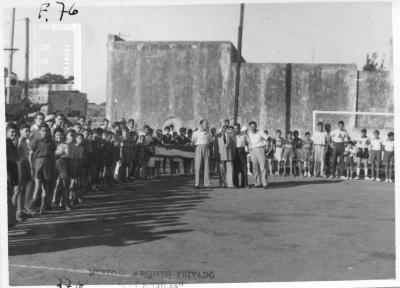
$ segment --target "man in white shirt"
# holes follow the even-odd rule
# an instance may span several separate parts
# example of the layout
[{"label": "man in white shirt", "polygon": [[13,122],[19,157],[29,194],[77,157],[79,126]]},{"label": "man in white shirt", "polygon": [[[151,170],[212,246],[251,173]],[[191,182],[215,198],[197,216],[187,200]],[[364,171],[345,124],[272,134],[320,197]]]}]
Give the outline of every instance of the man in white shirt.
[{"label": "man in white shirt", "polygon": [[339,157],[339,172],[338,177],[341,177],[341,179],[346,179],[346,178],[343,173],[344,171],[344,161],[345,141],[349,136],[347,132],[344,128],[344,123],[342,120],[338,122],[338,126],[339,128],[331,132],[330,136],[332,137],[333,145],[334,145],[332,155],[332,173],[330,177],[330,178],[334,178],[336,173],[336,172],[337,161]]},{"label": "man in white shirt", "polygon": [[257,126],[256,122],[252,121],[249,124],[250,129],[247,134],[246,141],[249,148],[253,169],[253,175],[255,179],[255,187],[261,187],[261,183],[266,190],[268,183],[265,166],[265,144],[268,139],[268,135],[265,132],[257,130]]},{"label": "man in white shirt", "polygon": [[[210,155],[209,144],[212,138],[209,129],[207,120],[202,119],[200,122],[200,129],[194,132],[191,139],[193,143],[196,147],[195,152],[195,189],[200,189],[200,183],[201,181],[204,187],[209,187],[209,169]],[[201,175],[203,179],[199,179]]]},{"label": "man in white shirt", "polygon": [[313,138],[314,146],[314,156],[315,154],[314,163],[314,177],[321,176],[325,176],[324,170],[325,166],[325,157],[328,143],[328,139],[327,134],[323,129],[323,124],[324,123],[320,122],[317,125],[318,129],[314,132]]}]

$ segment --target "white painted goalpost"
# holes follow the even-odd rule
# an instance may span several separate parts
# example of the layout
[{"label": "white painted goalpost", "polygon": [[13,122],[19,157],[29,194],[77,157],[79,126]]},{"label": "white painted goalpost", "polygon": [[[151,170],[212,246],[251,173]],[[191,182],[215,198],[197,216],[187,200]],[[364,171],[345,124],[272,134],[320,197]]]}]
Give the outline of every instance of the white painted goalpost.
[{"label": "white painted goalpost", "polygon": [[[379,120],[382,121],[385,117],[390,118],[385,120],[384,121],[386,127],[373,127],[380,130],[384,133],[387,131],[394,131],[394,113],[374,112],[350,111],[335,111],[317,110],[313,110],[313,127],[312,131],[314,132],[316,128],[317,122],[321,121],[325,123],[323,119],[317,115],[342,115],[347,118],[347,127],[345,127],[348,131],[350,135],[354,133],[358,130],[362,128],[372,128],[367,126],[363,127],[357,125],[357,120],[361,121],[361,120],[357,119],[357,116],[368,116],[375,117],[373,116],[383,118]],[[331,122],[331,128],[336,129],[337,122],[335,123]],[[339,120],[344,120],[343,118]]]}]

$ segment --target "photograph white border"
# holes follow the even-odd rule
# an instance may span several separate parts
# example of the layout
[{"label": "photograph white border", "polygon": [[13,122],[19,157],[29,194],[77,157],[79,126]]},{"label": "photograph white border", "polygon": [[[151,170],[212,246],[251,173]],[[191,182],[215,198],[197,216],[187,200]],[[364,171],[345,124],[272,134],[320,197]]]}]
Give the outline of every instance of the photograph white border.
[{"label": "photograph white border", "polygon": [[[400,135],[399,130],[400,116],[399,114],[400,102],[400,0],[392,0],[388,1],[380,0],[376,1],[368,0],[339,1],[327,0],[311,0],[305,1],[285,0],[281,1],[265,0],[254,0],[250,1],[244,0],[197,0],[193,1],[189,0],[107,0],[80,0],[72,1],[68,0],[64,3],[75,3],[82,7],[93,6],[114,6],[171,5],[216,4],[263,3],[292,3],[305,2],[309,3],[354,2],[379,2],[392,3],[393,58],[393,85],[395,125],[395,134]],[[400,287],[400,281],[398,280],[400,273],[399,257],[400,253],[399,238],[400,229],[399,216],[399,203],[400,199],[398,193],[395,193],[395,226],[396,248],[396,279],[388,280],[332,281],[281,282],[270,282],[254,283],[252,282],[220,284],[215,283],[199,284],[184,284],[184,287],[244,287],[278,287],[312,288],[315,287]],[[2,180],[0,186],[0,227],[0,253],[1,257],[0,262],[0,287],[8,287],[9,280],[8,265],[8,235],[7,212],[6,174],[5,157],[6,153],[5,149],[5,145],[0,145],[0,153],[3,164],[0,169],[0,176]],[[0,4],[1,8],[12,7],[33,7],[48,1],[30,0],[3,0]],[[3,134],[2,139],[5,139],[5,105],[3,100],[0,106],[0,111],[1,117],[0,124],[0,128]],[[83,287],[144,287],[143,285],[86,285]],[[395,153],[395,174],[400,176],[400,153]],[[400,181],[395,181],[395,191],[400,191]],[[3,41],[3,25],[0,26],[0,41]],[[81,65],[80,54],[78,62],[74,68],[80,70]],[[400,141],[396,141],[396,150],[399,151],[400,145]],[[55,286],[20,286],[23,287],[56,287]],[[4,83],[0,80],[0,89],[4,90]],[[0,69],[0,77],[4,78],[3,69]],[[1,9],[0,15],[0,19],[3,20],[3,9]],[[0,64],[4,66],[3,56],[0,58]],[[157,287],[156,285],[145,285],[145,287]],[[79,31],[79,42],[81,36]]]}]

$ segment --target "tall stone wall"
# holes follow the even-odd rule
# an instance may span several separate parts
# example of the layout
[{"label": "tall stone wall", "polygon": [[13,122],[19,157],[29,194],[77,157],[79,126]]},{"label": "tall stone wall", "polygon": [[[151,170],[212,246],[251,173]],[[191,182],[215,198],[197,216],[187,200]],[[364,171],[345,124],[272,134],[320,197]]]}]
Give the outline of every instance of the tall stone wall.
[{"label": "tall stone wall", "polygon": [[155,127],[159,127],[168,120],[177,123],[184,122],[186,126],[196,127],[201,118],[206,117],[211,122],[216,122],[229,116],[229,83],[231,79],[231,64],[234,47],[230,42],[136,42],[114,41],[109,44],[109,54],[107,106],[107,115],[111,120],[122,118],[133,118],[141,124],[148,124]]},{"label": "tall stone wall", "polygon": [[[197,127],[200,119],[204,118],[208,119],[212,127],[217,127],[222,119],[233,119],[236,65],[236,50],[230,42],[127,42],[115,36],[110,36],[108,43],[107,98],[106,107],[106,117],[112,120],[123,118],[133,118],[140,125],[147,124],[156,128],[162,127],[167,123],[174,123],[176,127]],[[313,110],[393,112],[393,94],[390,76],[386,73],[358,72],[355,64],[293,64],[271,63],[242,63],[239,102],[239,122],[246,125],[250,121],[255,120],[261,129],[267,129],[272,135],[276,129],[281,129],[284,133],[289,130],[299,130],[302,136],[307,131],[313,132]],[[348,129],[355,129],[361,125],[369,127],[373,124],[393,127],[393,122],[387,121],[381,122],[354,116],[317,114],[316,120],[336,126],[337,120],[344,120]]]},{"label": "tall stone wall", "polygon": [[[359,71],[359,81],[357,103],[357,111],[393,113],[394,111],[394,103],[392,81],[389,72],[381,72]],[[357,127],[368,127],[372,129],[389,129],[394,127],[394,117],[390,116],[358,116],[356,124]]]},{"label": "tall stone wall", "polygon": [[[302,135],[307,131],[313,132],[313,110],[338,111],[356,111],[357,75],[357,69],[356,65],[326,64],[292,64],[291,98],[290,113],[290,130],[300,130]],[[342,116],[348,126],[354,126],[354,117],[347,117],[343,115]],[[336,121],[332,120],[330,122],[326,115],[317,115],[318,119],[336,125]]]},{"label": "tall stone wall", "polygon": [[[285,125],[286,121],[285,116],[287,103],[286,102],[286,86],[285,82],[286,72],[286,64],[272,63],[242,63],[241,68],[240,90],[239,97],[238,122],[247,125],[251,121],[256,121],[260,129],[267,129],[270,134],[277,129],[285,129]],[[230,93],[231,93],[230,102],[231,111],[230,115],[233,115],[235,88],[236,64],[233,64],[231,73],[232,77]]]}]

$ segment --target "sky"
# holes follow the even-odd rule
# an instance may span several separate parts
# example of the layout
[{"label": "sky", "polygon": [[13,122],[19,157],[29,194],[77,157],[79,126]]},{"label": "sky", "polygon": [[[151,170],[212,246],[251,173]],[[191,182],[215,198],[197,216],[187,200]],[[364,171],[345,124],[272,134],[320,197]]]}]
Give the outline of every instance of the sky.
[{"label": "sky", "polygon": [[[67,31],[49,32],[33,32],[48,18],[48,23],[67,24],[81,24],[81,66],[82,84],[81,91],[88,94],[89,101],[99,103],[106,100],[107,34],[119,34],[126,40],[143,41],[231,41],[236,47],[240,6],[236,4],[218,5],[96,7],[81,7],[78,2],[74,7],[79,12],[75,15],[63,15],[63,21],[59,21],[59,7],[52,1],[47,13],[42,11],[42,18],[38,19],[39,8],[17,8],[14,47],[19,48],[14,57],[14,72],[22,79],[24,74],[25,32],[25,24],[22,18],[29,17],[31,21],[30,77],[37,77],[44,73],[73,74],[74,68],[73,57],[76,56],[72,32]],[[391,18],[391,4],[383,2],[376,3],[372,2],[332,3],[279,3],[245,4],[242,54],[246,62],[305,63],[355,63],[360,70],[365,62],[366,54],[376,51],[388,66],[390,60]],[[4,45],[9,46],[11,9],[4,9]],[[37,53],[36,47],[44,47],[48,52]],[[8,63],[7,54],[4,54],[4,64]]]}]

